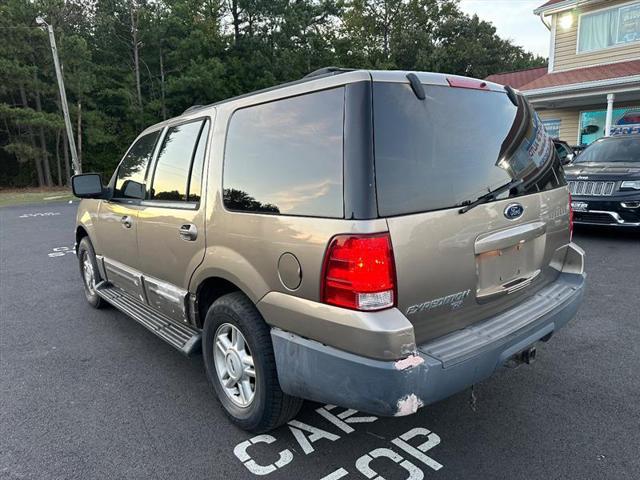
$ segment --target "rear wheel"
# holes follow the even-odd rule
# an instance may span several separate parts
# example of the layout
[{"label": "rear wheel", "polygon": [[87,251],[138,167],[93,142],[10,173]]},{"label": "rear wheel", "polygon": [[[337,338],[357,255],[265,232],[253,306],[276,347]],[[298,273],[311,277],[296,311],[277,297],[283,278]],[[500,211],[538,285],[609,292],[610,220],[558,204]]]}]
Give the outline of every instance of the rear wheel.
[{"label": "rear wheel", "polygon": [[80,242],[78,246],[78,255],[80,271],[83,281],[85,296],[89,304],[96,309],[104,308],[107,304],[96,292],[96,286],[101,280],[93,248],[91,243],[88,237],[84,237]]},{"label": "rear wheel", "polygon": [[301,399],[287,395],[281,390],[279,385],[269,328],[251,301],[242,292],[235,292],[221,297],[212,304],[206,316],[203,334],[203,356],[208,378],[212,382],[218,398],[232,422],[246,430],[257,433],[268,431],[285,423],[297,414],[303,402]]}]

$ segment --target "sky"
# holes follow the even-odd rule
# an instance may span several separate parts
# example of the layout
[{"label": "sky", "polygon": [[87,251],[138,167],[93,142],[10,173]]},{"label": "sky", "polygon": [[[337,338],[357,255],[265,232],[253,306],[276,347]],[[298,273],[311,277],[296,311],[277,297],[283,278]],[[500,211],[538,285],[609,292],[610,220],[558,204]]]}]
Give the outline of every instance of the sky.
[{"label": "sky", "polygon": [[460,7],[467,14],[476,14],[483,20],[492,22],[496,28],[499,36],[510,39],[517,45],[521,46],[526,50],[548,58],[549,46],[549,31],[542,23],[539,17],[533,14],[534,9],[545,3],[545,0],[460,0]]}]

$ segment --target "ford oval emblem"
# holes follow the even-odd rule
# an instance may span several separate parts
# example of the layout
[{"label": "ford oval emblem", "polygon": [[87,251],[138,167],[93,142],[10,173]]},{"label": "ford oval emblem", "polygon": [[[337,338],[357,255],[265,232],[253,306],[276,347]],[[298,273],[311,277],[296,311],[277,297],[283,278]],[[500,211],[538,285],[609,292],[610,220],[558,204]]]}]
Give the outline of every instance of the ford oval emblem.
[{"label": "ford oval emblem", "polygon": [[524,211],[524,206],[518,203],[512,203],[507,206],[504,211],[504,215],[507,219],[512,220],[518,219],[523,215]]}]

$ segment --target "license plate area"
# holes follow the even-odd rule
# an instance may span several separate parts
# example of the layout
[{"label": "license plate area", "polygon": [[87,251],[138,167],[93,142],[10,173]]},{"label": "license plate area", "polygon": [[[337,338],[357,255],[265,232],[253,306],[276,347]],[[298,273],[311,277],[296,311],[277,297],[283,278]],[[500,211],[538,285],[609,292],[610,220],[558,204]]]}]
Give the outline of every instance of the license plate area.
[{"label": "license plate area", "polygon": [[540,236],[533,239],[522,241],[512,245],[481,253],[476,255],[476,267],[478,276],[476,298],[481,303],[518,291],[530,285],[541,272],[540,267],[543,260],[545,241],[545,236]]}]

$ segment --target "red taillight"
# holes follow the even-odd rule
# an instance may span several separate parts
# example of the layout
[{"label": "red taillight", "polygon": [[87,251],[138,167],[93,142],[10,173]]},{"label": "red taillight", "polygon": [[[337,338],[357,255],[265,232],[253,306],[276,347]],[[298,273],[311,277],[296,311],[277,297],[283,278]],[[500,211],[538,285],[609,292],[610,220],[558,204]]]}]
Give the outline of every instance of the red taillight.
[{"label": "red taillight", "polygon": [[469,78],[459,77],[447,77],[447,81],[451,87],[458,88],[474,89],[481,90],[488,90],[489,88],[486,82],[479,80]]},{"label": "red taillight", "polygon": [[388,233],[369,235],[340,235],[333,238],[328,247],[325,255],[323,271],[321,297],[324,303],[352,309],[369,311],[384,309],[394,306],[396,301],[396,279],[391,240]]},{"label": "red taillight", "polygon": [[569,196],[569,221],[570,237],[570,241],[572,241],[573,234],[574,230],[574,214],[572,204],[572,197],[570,193]]}]

